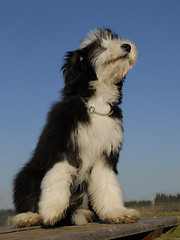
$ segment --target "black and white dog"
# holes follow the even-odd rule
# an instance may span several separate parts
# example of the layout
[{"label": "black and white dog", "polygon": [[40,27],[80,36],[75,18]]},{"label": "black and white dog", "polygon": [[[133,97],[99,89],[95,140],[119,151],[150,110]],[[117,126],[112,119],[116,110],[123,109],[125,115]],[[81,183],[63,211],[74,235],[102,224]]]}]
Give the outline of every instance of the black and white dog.
[{"label": "black and white dog", "polygon": [[139,218],[139,214],[136,210],[124,208],[121,190],[116,177],[119,154],[123,141],[122,114],[121,109],[117,106],[121,103],[122,95],[122,87],[124,79],[129,70],[135,65],[137,58],[137,53],[136,46],[128,40],[122,39],[108,29],[98,29],[90,33],[88,37],[81,42],[78,49],[67,53],[64,64],[62,68],[65,81],[65,86],[62,93],[62,101],[55,104],[49,113],[47,121],[36,148],[31,159],[22,169],[17,175],[14,181],[14,201],[15,209],[17,214],[14,218],[14,222],[16,226],[28,226],[42,224],[51,226],[63,221],[70,220],[72,224],[81,225],[93,220],[94,215],[105,222],[112,223],[129,223],[134,221]]}]

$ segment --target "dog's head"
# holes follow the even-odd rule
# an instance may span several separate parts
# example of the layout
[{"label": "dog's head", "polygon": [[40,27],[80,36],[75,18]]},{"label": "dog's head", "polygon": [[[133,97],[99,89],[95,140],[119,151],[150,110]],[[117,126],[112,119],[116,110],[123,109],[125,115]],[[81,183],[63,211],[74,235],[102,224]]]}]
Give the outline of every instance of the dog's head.
[{"label": "dog's head", "polygon": [[71,90],[77,83],[81,85],[81,87],[89,86],[89,82],[95,80],[103,82],[106,82],[106,84],[116,84],[124,79],[129,70],[135,65],[137,58],[137,52],[135,44],[134,44],[128,40],[121,39],[118,35],[114,34],[108,29],[98,29],[91,32],[86,39],[81,42],[78,49],[73,52],[68,52],[65,59],[65,63],[62,67],[66,85],[71,85]]}]

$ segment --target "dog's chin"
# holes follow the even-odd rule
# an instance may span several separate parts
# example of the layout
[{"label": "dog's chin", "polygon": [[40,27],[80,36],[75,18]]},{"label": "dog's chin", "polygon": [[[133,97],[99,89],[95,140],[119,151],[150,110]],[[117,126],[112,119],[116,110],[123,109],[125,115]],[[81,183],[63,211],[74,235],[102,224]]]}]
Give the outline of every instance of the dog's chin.
[{"label": "dog's chin", "polygon": [[126,53],[126,54],[119,56],[116,58],[112,59],[108,61],[107,60],[107,64],[111,64],[117,62],[119,60],[125,60],[129,58],[129,53]]},{"label": "dog's chin", "polygon": [[118,57],[117,60],[120,59],[125,59],[129,57],[129,53],[125,53],[124,55]]}]

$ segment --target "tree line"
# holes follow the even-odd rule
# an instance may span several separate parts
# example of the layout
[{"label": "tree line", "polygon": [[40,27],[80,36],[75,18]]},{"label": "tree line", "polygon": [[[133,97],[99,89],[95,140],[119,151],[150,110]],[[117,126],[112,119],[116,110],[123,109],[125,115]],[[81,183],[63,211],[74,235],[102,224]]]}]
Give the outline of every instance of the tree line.
[{"label": "tree line", "polygon": [[158,205],[162,203],[169,203],[174,202],[172,203],[177,203],[179,202],[180,204],[180,194],[172,195],[171,194],[169,195],[157,193],[155,198],[154,203],[156,205]]},{"label": "tree line", "polygon": [[146,206],[146,207],[154,205],[157,206],[157,205],[173,203],[180,203],[180,195],[179,193],[175,195],[159,193],[157,193],[155,197],[154,201],[149,200],[145,201],[147,200],[139,201],[131,201],[125,202],[125,206],[128,207],[142,207]]}]

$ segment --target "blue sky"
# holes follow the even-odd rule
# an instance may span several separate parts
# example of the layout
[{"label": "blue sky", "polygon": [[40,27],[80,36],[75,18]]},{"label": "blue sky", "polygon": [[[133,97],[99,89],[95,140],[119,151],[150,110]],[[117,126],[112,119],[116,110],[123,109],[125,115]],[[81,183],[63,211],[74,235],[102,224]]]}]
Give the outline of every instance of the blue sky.
[{"label": "blue sky", "polygon": [[91,29],[102,27],[108,27],[121,36],[129,39],[136,43],[139,52],[137,65],[129,72],[124,85],[122,110],[124,117],[124,135],[125,139],[118,167],[119,173],[118,178],[123,190],[125,200],[140,200],[153,199],[157,192],[176,194],[180,191],[180,67],[179,59],[180,53],[180,35],[180,0],[153,0],[149,1],[139,0],[93,0],[89,1],[85,0],[0,0],[0,159],[1,163],[0,174],[0,208],[7,208],[12,207],[11,193],[12,189],[12,179],[16,173],[30,157],[31,153],[35,147],[46,119],[46,115],[52,103],[58,100],[63,86],[63,80],[60,70],[65,52],[76,49],[79,43]]}]

